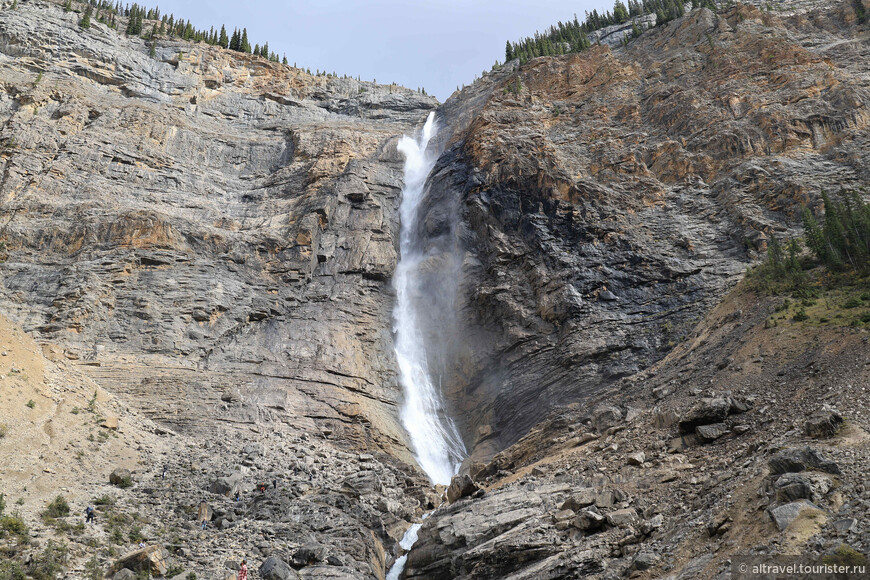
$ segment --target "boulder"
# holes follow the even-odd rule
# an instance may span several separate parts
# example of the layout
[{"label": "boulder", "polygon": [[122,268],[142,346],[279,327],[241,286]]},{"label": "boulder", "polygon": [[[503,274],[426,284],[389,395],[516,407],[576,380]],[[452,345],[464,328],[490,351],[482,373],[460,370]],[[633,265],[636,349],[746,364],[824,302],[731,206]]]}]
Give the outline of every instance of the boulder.
[{"label": "boulder", "polygon": [[726,418],[731,408],[731,401],[725,397],[705,398],[685,414],[679,422],[679,431],[684,434],[693,432],[699,426],[720,423]]},{"label": "boulder", "polygon": [[607,515],[607,520],[610,525],[618,527],[627,527],[638,522],[639,518],[636,511],[630,508],[613,511]]},{"label": "boulder", "polygon": [[132,481],[132,474],[130,470],[122,468],[115,468],[111,473],[109,477],[109,482],[113,485],[124,485],[128,482]]},{"label": "boulder", "polygon": [[259,456],[263,454],[263,446],[259,443],[248,443],[243,447],[242,454],[249,457],[255,457]]},{"label": "boulder", "polygon": [[448,502],[452,504],[460,498],[469,496],[476,492],[479,488],[468,474],[453,476],[447,491]]},{"label": "boulder", "polygon": [[112,580],[132,580],[136,578],[136,574],[127,568],[123,568],[112,576]]},{"label": "boulder", "polygon": [[123,569],[127,569],[136,572],[146,572],[153,575],[164,576],[167,572],[169,568],[168,562],[169,556],[169,552],[160,545],[152,545],[129,553],[122,556],[110,567],[109,574],[113,575]]},{"label": "boulder", "polygon": [[741,398],[731,396],[733,397],[727,397],[729,404],[729,414],[739,414],[743,413],[747,411],[751,408],[751,403]]},{"label": "boulder", "polygon": [[593,508],[583,510],[573,519],[572,524],[575,528],[586,531],[592,530],[596,530],[602,527],[607,520],[605,516],[599,513],[597,509]]},{"label": "boulder", "polygon": [[768,462],[771,474],[776,475],[787,473],[796,473],[804,471],[808,469],[814,469],[833,474],[840,474],[841,472],[839,468],[835,462],[814,448],[808,447],[794,448],[781,451],[772,457]]},{"label": "boulder", "polygon": [[653,426],[657,428],[667,428],[679,422],[680,418],[678,413],[673,409],[656,406],[653,410],[652,417]]},{"label": "boulder", "polygon": [[721,437],[729,432],[728,426],[724,423],[716,423],[708,425],[701,425],[696,428],[696,433],[702,442],[711,442]]},{"label": "boulder", "polygon": [[117,431],[119,428],[119,420],[118,416],[114,415],[108,415],[101,424],[101,427],[108,428],[106,429]]},{"label": "boulder", "polygon": [[304,545],[295,551],[292,558],[292,567],[299,568],[312,565],[326,561],[329,555],[327,547],[313,542]]},{"label": "boulder", "polygon": [[561,507],[561,509],[569,509],[577,512],[582,508],[591,505],[595,502],[595,490],[592,488],[581,488],[575,492],[565,501]]},{"label": "boulder", "polygon": [[596,491],[594,505],[600,508],[609,508],[613,506],[614,502],[614,495],[612,491],[608,490],[605,490],[597,492]]},{"label": "boulder", "polygon": [[792,502],[801,499],[807,499],[811,501],[818,501],[825,497],[832,487],[830,479],[821,473],[805,472],[801,473],[787,473],[780,476],[774,483],[777,502]]},{"label": "boulder", "polygon": [[632,564],[633,569],[642,571],[654,567],[658,560],[658,556],[654,553],[649,551],[641,551],[636,555]]},{"label": "boulder", "polygon": [[258,570],[259,577],[265,580],[296,580],[300,578],[299,574],[285,562],[279,558],[274,556],[269,556],[262,564]]},{"label": "boulder", "polygon": [[236,472],[229,476],[220,477],[213,481],[208,488],[210,492],[218,495],[229,496],[240,490],[241,484],[243,477],[240,473]]},{"label": "boulder", "polygon": [[553,517],[555,522],[566,521],[571,519],[575,516],[575,512],[569,509],[562,509],[557,512]]},{"label": "boulder", "polygon": [[780,531],[784,530],[803,513],[817,512],[819,514],[824,514],[823,510],[811,502],[805,499],[802,499],[797,501],[771,508],[768,511],[772,519]]},{"label": "boulder", "polygon": [[843,423],[843,418],[835,409],[825,404],[822,408],[811,414],[804,425],[804,432],[807,436],[818,439],[831,437],[835,435],[841,427]]},{"label": "boulder", "polygon": [[664,518],[662,514],[658,514],[642,523],[641,527],[641,531],[644,535],[648,535],[653,531],[662,527],[664,523]]},{"label": "boulder", "polygon": [[853,518],[843,518],[833,522],[834,529],[841,533],[855,531],[857,523],[857,520]]},{"label": "boulder", "polygon": [[598,433],[602,433],[606,431],[610,428],[617,425],[622,421],[623,413],[619,408],[612,405],[599,405],[593,410],[592,417],[592,425]]},{"label": "boulder", "polygon": [[643,465],[645,461],[645,456],[644,452],[640,451],[631,454],[627,457],[627,461],[628,465],[639,466]]}]

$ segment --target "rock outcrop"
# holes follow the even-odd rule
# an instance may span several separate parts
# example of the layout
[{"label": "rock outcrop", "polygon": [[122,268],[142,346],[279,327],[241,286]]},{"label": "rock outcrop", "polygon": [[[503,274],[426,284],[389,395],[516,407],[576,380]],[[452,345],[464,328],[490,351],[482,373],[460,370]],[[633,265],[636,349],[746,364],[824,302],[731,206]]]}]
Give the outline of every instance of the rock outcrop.
[{"label": "rock outcrop", "polygon": [[817,208],[820,191],[862,187],[867,177],[870,113],[865,44],[860,41],[863,29],[850,20],[853,6],[847,1],[811,13],[771,13],[744,4],[715,13],[703,8],[645,33],[622,49],[599,45],[576,55],[537,58],[518,69],[516,62],[453,96],[440,110],[452,133],[444,136],[444,151],[431,176],[425,227],[433,250],[460,245],[465,251],[458,300],[460,325],[446,345],[432,340],[432,350],[445,353],[436,363],[475,461],[485,460],[524,435],[556,405],[590,398],[663,358],[730,289],[773,234],[782,236],[799,223],[802,206]]},{"label": "rock outcrop", "polygon": [[240,53],[180,41],[158,40],[153,59],[141,38],[129,38],[96,22],[88,31],[77,27],[79,15],[47,2],[30,1],[0,13],[0,75],[2,79],[2,241],[4,245],[0,307],[45,341],[63,345],[65,354],[98,382],[110,384],[148,415],[174,431],[209,433],[218,425],[245,428],[283,422],[302,430],[324,432],[353,446],[382,448],[411,462],[395,410],[399,395],[391,343],[391,275],[396,262],[401,163],[395,138],[414,129],[437,104],[434,99],[403,88],[322,76]]}]

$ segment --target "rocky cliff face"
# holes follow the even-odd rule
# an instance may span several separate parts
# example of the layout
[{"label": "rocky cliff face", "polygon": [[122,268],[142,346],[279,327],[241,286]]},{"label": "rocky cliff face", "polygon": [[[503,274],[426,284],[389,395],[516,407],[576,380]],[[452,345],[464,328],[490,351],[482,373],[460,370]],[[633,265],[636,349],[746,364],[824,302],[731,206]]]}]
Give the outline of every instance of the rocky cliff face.
[{"label": "rocky cliff face", "polygon": [[[623,46],[604,44],[578,55],[537,59],[492,73],[439,106],[439,160],[431,176],[419,234],[428,243],[433,284],[459,259],[454,316],[430,312],[428,350],[472,455],[464,467],[485,487],[428,517],[405,573],[410,578],[523,578],[715,576],[738,550],[754,545],[759,553],[830,551],[837,539],[870,550],[860,518],[866,517],[867,416],[858,410],[849,416],[850,429],[820,444],[801,428],[821,399],[840,406],[867,403],[866,340],[861,331],[765,328],[774,301],[739,292],[712,312],[774,233],[786,233],[822,189],[859,188],[868,180],[870,99],[868,32],[850,2],[773,13],[742,5],[719,11],[696,10]],[[415,467],[397,416],[398,391],[390,325],[402,162],[395,143],[438,105],[433,99],[405,89],[326,77],[206,46],[161,40],[152,59],[145,44],[97,24],[83,32],[75,15],[47,2],[24,0],[0,13],[1,310],[42,344],[46,360],[32,356],[37,414],[22,411],[0,453],[33,440],[47,468],[19,458],[0,481],[20,501],[38,539],[56,534],[38,515],[52,490],[63,484],[80,503],[108,494],[114,503],[100,518],[141,511],[148,540],[172,544],[174,561],[207,577],[222,577],[240,559],[280,558],[305,578],[382,578],[397,555],[403,530],[442,501]],[[107,449],[83,433],[110,412],[134,485],[128,491],[108,487]],[[93,544],[117,540],[102,524],[71,540],[79,574]],[[808,458],[838,465],[839,477],[780,473]],[[70,447],[88,451],[76,485],[51,475],[69,463]],[[27,379],[0,378],[5,400],[26,400]],[[36,350],[17,333],[1,329],[12,359]],[[66,415],[86,405],[91,387],[102,389],[84,428]],[[810,443],[822,450],[775,459],[780,450]],[[836,369],[801,382],[808,363]],[[826,515],[800,519],[806,499]],[[770,414],[787,400],[790,413]],[[830,396],[826,380],[843,387]],[[788,528],[790,511],[802,525]]]},{"label": "rocky cliff face", "polygon": [[232,52],[181,42],[159,42],[152,59],[144,42],[96,24],[85,32],[76,26],[78,15],[40,1],[0,13],[0,74],[2,78],[2,239],[5,245],[0,304],[42,340],[58,343],[97,381],[109,383],[148,415],[176,430],[212,431],[216,421],[253,427],[280,421],[306,431],[322,431],[358,447],[382,448],[409,461],[395,406],[398,398],[392,354],[390,277],[396,261],[397,206],[401,183],[401,159],[394,138],[411,130],[437,102],[407,89],[337,78],[313,77],[303,71]]},{"label": "rocky cliff face", "polygon": [[860,188],[867,182],[869,116],[866,29],[856,26],[851,2],[808,14],[785,16],[742,6],[717,14],[702,9],[647,33],[621,50],[600,46],[574,56],[536,59],[520,69],[497,72],[451,99],[440,110],[453,132],[431,179],[431,201],[426,225],[434,247],[444,245],[445,235],[466,249],[460,319],[464,321],[442,370],[475,458],[484,459],[520,438],[555,405],[586,399],[655,362],[667,353],[730,288],[773,233],[781,235],[799,220],[801,206],[815,207],[821,189]]}]

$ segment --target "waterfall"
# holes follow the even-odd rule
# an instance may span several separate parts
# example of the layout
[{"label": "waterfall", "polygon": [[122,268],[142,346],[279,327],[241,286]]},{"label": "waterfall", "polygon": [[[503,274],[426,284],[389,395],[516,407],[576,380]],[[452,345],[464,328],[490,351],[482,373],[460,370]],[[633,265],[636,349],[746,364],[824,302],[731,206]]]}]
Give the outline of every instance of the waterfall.
[{"label": "waterfall", "polygon": [[438,289],[430,287],[430,282],[424,282],[423,270],[428,256],[418,235],[420,215],[419,206],[424,195],[427,178],[436,161],[435,157],[427,152],[429,141],[437,132],[434,112],[429,114],[421,135],[415,139],[404,135],[399,142],[398,149],[405,157],[403,195],[400,207],[400,258],[395,271],[394,282],[397,300],[394,312],[395,350],[400,373],[399,378],[404,394],[404,401],[400,414],[402,422],[409,435],[416,460],[434,484],[449,484],[467,453],[454,421],[447,414],[439,380],[434,380],[429,368],[421,314],[436,307]]},{"label": "waterfall", "polygon": [[[413,524],[406,532],[399,544],[403,550],[408,551],[418,539],[418,533],[423,524]],[[386,580],[399,580],[407,560],[408,555],[405,553],[396,560],[386,576]]]}]

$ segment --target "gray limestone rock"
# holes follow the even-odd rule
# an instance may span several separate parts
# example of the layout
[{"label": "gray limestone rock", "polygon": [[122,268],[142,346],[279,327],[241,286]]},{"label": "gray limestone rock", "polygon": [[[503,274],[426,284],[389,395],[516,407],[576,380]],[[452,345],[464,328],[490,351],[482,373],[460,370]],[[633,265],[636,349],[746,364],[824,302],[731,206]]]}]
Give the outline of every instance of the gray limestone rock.
[{"label": "gray limestone rock", "polygon": [[813,502],[817,502],[824,498],[833,487],[830,479],[826,474],[803,471],[799,473],[786,473],[777,478],[774,484],[777,502],[789,502],[801,499],[807,499]]},{"label": "gray limestone rock", "polygon": [[639,518],[636,511],[631,508],[616,510],[607,514],[607,520],[610,525],[621,527],[627,527],[638,522]]},{"label": "gray limestone rock", "polygon": [[270,556],[264,560],[258,570],[259,577],[265,580],[296,580],[300,578],[299,574],[285,562],[279,558],[274,556]]},{"label": "gray limestone rock", "polygon": [[715,423],[707,425],[700,425],[694,430],[702,442],[711,442],[721,437],[729,432],[728,426],[723,423]]},{"label": "gray limestone rock", "polygon": [[837,410],[826,405],[814,412],[806,421],[804,425],[804,432],[807,436],[819,439],[833,437],[843,424],[843,418]]},{"label": "gray limestone rock", "polygon": [[821,452],[811,447],[805,447],[801,448],[794,448],[781,451],[769,459],[768,463],[770,470],[773,475],[802,472],[808,469],[816,469],[833,474],[839,474],[840,470],[836,463]]},{"label": "gray limestone rock", "polygon": [[679,422],[679,427],[680,433],[691,433],[696,427],[706,425],[721,423],[728,415],[731,405],[730,401],[725,397],[716,397],[703,400],[692,408],[688,412]]},{"label": "gray limestone rock", "polygon": [[602,433],[608,429],[620,423],[623,418],[622,410],[617,407],[610,405],[600,405],[594,409],[592,416],[592,422],[593,426],[597,432]]},{"label": "gray limestone rock", "polygon": [[806,499],[802,499],[797,501],[771,508],[767,511],[780,531],[784,530],[803,513],[809,513],[813,512],[822,513],[822,509]]}]

